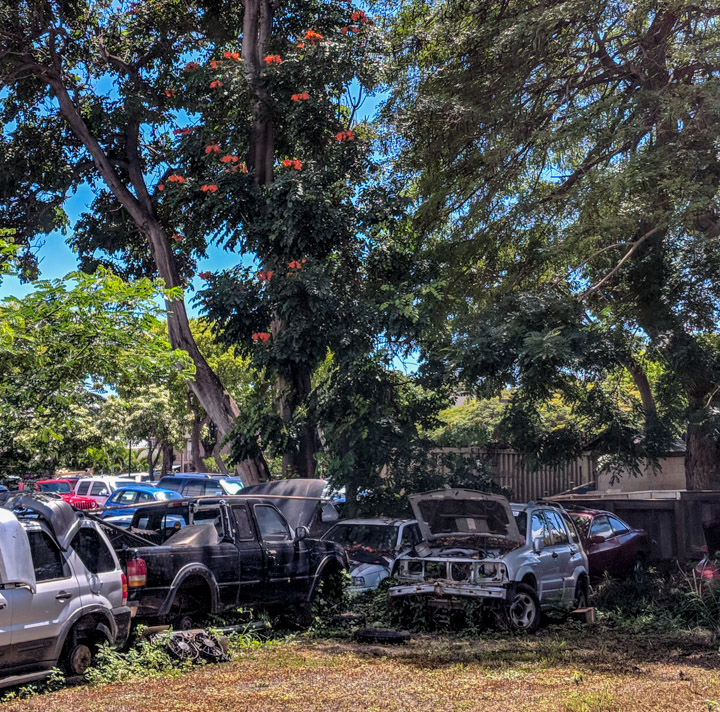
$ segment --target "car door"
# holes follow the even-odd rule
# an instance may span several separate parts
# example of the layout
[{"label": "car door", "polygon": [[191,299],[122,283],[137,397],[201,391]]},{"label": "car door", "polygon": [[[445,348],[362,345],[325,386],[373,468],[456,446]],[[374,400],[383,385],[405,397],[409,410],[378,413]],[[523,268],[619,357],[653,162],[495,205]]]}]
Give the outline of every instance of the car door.
[{"label": "car door", "polygon": [[538,595],[542,603],[546,604],[561,595],[562,587],[562,578],[557,554],[554,549],[554,545],[549,526],[542,512],[538,510],[532,513],[531,522],[531,536],[533,548],[538,537],[543,541],[543,548],[538,552],[534,552],[537,559],[534,567],[538,586]]},{"label": "car door", "polygon": [[[590,565],[592,575],[596,577],[607,571],[612,574],[616,567],[613,560],[616,544],[614,537],[614,532],[607,515],[599,515],[594,517],[588,531],[588,541],[586,549]],[[592,537],[602,537],[603,541],[592,542]]]},{"label": "car door", "polygon": [[13,665],[12,658],[11,640],[12,632],[12,600],[14,588],[5,590],[0,587],[0,670]]},{"label": "car door", "polygon": [[302,599],[309,589],[309,567],[307,545],[303,540],[295,541],[286,520],[274,506],[256,503],[254,510],[260,541],[265,560],[266,593],[271,601],[288,601]]},{"label": "car door", "polygon": [[242,604],[251,604],[263,600],[262,591],[265,584],[264,565],[264,555],[263,550],[259,542],[246,504],[233,505],[231,512],[234,529],[234,537],[239,556],[239,580],[238,602]]},{"label": "car door", "polygon": [[81,605],[77,579],[66,557],[45,530],[27,530],[36,578],[36,593],[27,588],[17,588],[12,591],[12,653],[13,663],[29,670],[46,668],[56,663],[52,656],[56,641],[62,633],[67,621]]},{"label": "car door", "polygon": [[556,559],[560,578],[560,584],[557,594],[563,602],[569,600],[574,594],[575,584],[573,575],[578,562],[577,547],[572,545],[567,529],[559,512],[546,509],[544,513],[550,529],[550,533],[553,541],[551,556]]},{"label": "car door", "polygon": [[114,554],[98,531],[93,526],[82,526],[73,539],[68,555],[68,559],[75,570],[78,582],[81,600],[84,606],[96,604],[111,608],[118,606],[122,598],[122,574]]}]

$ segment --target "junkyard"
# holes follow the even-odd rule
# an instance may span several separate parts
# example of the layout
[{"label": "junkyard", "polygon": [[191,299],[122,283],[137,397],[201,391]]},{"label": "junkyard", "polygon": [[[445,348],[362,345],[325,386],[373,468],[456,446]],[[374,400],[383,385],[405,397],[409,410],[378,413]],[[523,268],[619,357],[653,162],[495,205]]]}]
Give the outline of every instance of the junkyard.
[{"label": "junkyard", "polygon": [[10,712],[337,711],[720,712],[720,0],[0,0],[0,707]]}]

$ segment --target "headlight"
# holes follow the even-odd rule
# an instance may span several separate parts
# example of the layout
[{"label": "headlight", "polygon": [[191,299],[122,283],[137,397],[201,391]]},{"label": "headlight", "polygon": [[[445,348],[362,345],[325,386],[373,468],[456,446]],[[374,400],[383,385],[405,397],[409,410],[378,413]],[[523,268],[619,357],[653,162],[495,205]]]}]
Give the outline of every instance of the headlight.
[{"label": "headlight", "polygon": [[353,586],[360,587],[365,587],[366,583],[365,582],[365,578],[361,576],[353,576],[352,578]]}]

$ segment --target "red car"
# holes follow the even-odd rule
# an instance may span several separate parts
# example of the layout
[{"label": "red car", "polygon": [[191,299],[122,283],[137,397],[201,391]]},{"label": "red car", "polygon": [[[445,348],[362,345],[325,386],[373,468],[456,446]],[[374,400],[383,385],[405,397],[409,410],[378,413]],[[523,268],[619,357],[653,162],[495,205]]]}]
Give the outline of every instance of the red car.
[{"label": "red car", "polygon": [[591,578],[596,580],[602,577],[605,572],[612,576],[623,576],[630,572],[636,564],[644,562],[648,557],[650,550],[650,538],[644,529],[635,529],[611,512],[603,510],[576,508],[569,508],[569,513],[577,529],[588,558]]},{"label": "red car", "polygon": [[35,491],[57,494],[66,502],[75,508],[84,510],[91,509],[96,509],[98,506],[93,498],[75,495],[70,481],[61,479],[47,479],[45,480],[39,480],[33,483],[29,482],[21,485],[20,489],[31,489]]},{"label": "red car", "polygon": [[720,582],[720,568],[719,564],[720,550],[720,520],[716,519],[712,521],[703,522],[703,531],[705,538],[706,544],[703,548],[704,556],[695,568],[694,572],[698,593],[703,596],[710,587],[716,587]]}]

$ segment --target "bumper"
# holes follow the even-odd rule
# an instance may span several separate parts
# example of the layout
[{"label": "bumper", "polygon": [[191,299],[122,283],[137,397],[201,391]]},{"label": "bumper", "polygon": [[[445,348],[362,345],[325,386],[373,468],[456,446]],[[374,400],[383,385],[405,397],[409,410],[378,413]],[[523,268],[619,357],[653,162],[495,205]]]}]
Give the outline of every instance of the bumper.
[{"label": "bumper", "polygon": [[112,612],[117,628],[117,633],[115,643],[116,646],[121,647],[126,643],[129,637],[132,618],[132,612],[130,606],[121,606],[123,607],[114,608]]},{"label": "bumper", "polygon": [[421,595],[433,595],[439,597],[459,596],[474,599],[487,599],[499,601],[507,601],[509,588],[502,585],[472,585],[442,581],[428,582],[423,581],[415,583],[406,583],[389,588],[389,596],[394,597]]}]

